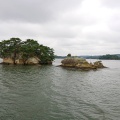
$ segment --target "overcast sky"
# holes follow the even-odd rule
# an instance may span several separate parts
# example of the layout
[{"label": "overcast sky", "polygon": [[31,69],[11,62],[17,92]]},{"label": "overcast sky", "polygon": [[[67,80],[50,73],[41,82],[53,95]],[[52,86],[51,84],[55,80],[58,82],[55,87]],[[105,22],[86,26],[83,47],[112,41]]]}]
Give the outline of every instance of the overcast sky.
[{"label": "overcast sky", "polygon": [[55,55],[66,55],[70,53],[73,55],[94,55],[111,54],[120,53],[120,0],[0,0],[0,41],[6,39],[13,37],[18,37],[24,40],[29,38],[37,40],[41,44],[51,47],[55,50]]}]

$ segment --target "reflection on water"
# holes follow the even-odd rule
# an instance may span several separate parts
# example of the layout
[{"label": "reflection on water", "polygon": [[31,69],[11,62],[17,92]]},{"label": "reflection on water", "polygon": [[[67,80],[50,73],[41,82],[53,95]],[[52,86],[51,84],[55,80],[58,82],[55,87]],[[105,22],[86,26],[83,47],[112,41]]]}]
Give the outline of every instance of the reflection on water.
[{"label": "reflection on water", "polygon": [[82,71],[69,69],[65,69],[55,66],[59,64],[61,60],[57,59],[52,66],[26,66],[0,65],[0,120],[119,120],[120,118],[120,78],[120,61],[103,61],[104,65],[110,68],[101,69],[96,71]]}]

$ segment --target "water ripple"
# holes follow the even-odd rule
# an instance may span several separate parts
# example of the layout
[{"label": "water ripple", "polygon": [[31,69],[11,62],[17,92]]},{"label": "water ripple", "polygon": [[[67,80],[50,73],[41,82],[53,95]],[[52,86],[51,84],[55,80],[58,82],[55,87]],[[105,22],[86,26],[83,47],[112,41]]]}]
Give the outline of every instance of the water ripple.
[{"label": "water ripple", "polygon": [[120,68],[119,66],[120,64],[117,60],[117,66],[115,61],[103,61],[109,68],[96,71],[90,71],[84,72],[76,70],[68,69],[63,69],[59,67],[51,66],[11,66],[13,65],[8,66],[4,66],[0,65],[0,120],[119,120],[120,116],[120,88],[119,90],[120,84]]}]

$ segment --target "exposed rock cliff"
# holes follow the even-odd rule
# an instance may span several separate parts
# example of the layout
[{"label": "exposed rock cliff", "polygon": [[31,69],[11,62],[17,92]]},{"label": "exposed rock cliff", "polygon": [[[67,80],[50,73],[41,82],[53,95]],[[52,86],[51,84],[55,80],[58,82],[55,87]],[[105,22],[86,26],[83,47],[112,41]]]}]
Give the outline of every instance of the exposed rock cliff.
[{"label": "exposed rock cliff", "polygon": [[[26,64],[30,65],[35,64],[39,64],[40,60],[39,58],[35,56],[36,57],[32,57],[28,58],[24,63],[23,59],[18,59],[14,62],[17,64]],[[11,58],[4,58],[3,60],[3,64],[14,64],[13,59]]]},{"label": "exposed rock cliff", "polygon": [[4,64],[13,64],[13,60],[10,58],[4,58],[3,61]]},{"label": "exposed rock cliff", "polygon": [[93,63],[88,63],[90,62],[86,61],[86,59],[73,57],[68,57],[61,61],[62,64],[59,66],[66,67],[77,68],[83,70],[88,70],[100,68],[105,68],[105,67],[102,63],[101,61],[97,61]]}]

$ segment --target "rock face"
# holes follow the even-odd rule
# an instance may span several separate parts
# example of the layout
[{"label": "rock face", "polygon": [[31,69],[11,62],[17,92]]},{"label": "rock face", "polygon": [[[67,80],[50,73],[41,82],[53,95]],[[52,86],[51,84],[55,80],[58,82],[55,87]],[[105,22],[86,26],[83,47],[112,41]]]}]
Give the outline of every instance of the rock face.
[{"label": "rock face", "polygon": [[94,61],[94,66],[98,68],[104,68],[105,67],[102,63],[101,61],[96,61],[95,63]]},{"label": "rock face", "polygon": [[61,61],[62,64],[59,66],[65,67],[69,67],[83,70],[90,70],[100,68],[105,68],[105,67],[102,63],[101,61],[97,61],[93,63],[88,63],[90,62],[86,61],[86,59],[80,58],[68,57]]},{"label": "rock face", "polygon": [[13,60],[10,58],[4,58],[3,61],[3,63],[8,64],[13,64]]},{"label": "rock face", "polygon": [[40,59],[36,57],[32,57],[30,58],[25,62],[28,64],[39,64],[40,60]]},{"label": "rock face", "polygon": [[[40,59],[35,56],[36,57],[31,57],[27,60],[26,60],[25,64],[31,65],[34,64],[32,65],[36,64],[39,64],[40,60]],[[4,58],[3,60],[3,64],[13,64],[14,63],[12,58]],[[17,64],[24,64],[24,63],[23,59],[18,59],[14,62]]]}]

